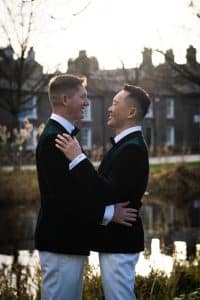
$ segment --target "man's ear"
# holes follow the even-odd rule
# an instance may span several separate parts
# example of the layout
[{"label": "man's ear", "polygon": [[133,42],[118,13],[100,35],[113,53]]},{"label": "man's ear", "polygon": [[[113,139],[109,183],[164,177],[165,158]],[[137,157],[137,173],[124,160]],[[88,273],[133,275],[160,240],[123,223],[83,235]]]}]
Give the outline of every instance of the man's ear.
[{"label": "man's ear", "polygon": [[61,100],[64,106],[66,106],[68,103],[68,97],[66,95],[62,94],[61,96]]},{"label": "man's ear", "polygon": [[129,113],[128,118],[129,119],[135,118],[137,114],[137,108],[134,106],[133,105],[130,109]]}]

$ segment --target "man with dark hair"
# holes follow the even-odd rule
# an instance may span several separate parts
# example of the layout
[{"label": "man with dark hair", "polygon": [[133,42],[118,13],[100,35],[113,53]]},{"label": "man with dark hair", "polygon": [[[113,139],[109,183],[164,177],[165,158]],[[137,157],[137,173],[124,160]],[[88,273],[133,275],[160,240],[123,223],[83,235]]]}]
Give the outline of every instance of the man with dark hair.
[{"label": "man with dark hair", "polygon": [[150,102],[149,96],[142,88],[134,86],[129,84],[125,84],[123,90],[129,92],[129,94],[126,98],[126,100],[131,102],[131,101],[135,103],[136,106],[137,104],[137,111],[138,109],[137,115],[138,121],[142,121],[148,110]]},{"label": "man with dark hair", "polygon": [[[78,142],[67,135],[59,135],[56,140],[56,146],[66,155],[73,165],[70,171],[74,179],[80,182],[90,193],[97,202],[101,199],[108,199],[107,191],[111,186],[121,200],[125,202],[130,201],[130,207],[140,210],[142,204],[141,200],[147,186],[149,167],[147,147],[143,137],[141,125],[150,103],[150,99],[147,93],[139,87],[129,85],[125,85],[123,89],[114,97],[112,104],[108,110],[108,119],[107,124],[114,129],[115,135],[113,142],[113,146],[104,157],[97,173],[88,159],[84,157]],[[136,299],[134,292],[135,266],[138,260],[139,254],[144,248],[144,235],[142,222],[139,214],[137,220],[129,227],[110,222],[107,226],[100,225],[90,228],[91,236],[91,250],[99,252],[100,266],[104,291],[106,300],[131,300]],[[110,217],[112,217],[114,209],[113,204],[110,207]],[[75,162],[79,156],[82,156],[78,163]]]},{"label": "man with dark hair", "polygon": [[[66,133],[72,138],[77,131],[75,126],[75,122],[83,118],[84,108],[88,106],[87,92],[82,78],[71,75],[60,75],[52,78],[49,83],[49,100],[52,107],[52,113],[40,137],[36,152],[36,160],[38,177],[41,199],[41,205],[36,226],[35,235],[35,245],[39,252],[43,278],[41,292],[42,300],[82,300],[83,269],[90,247],[90,240],[89,232],[90,228],[102,223],[106,217],[106,204],[115,203],[118,198],[114,194],[111,189],[107,191],[109,200],[105,199],[100,201],[94,205],[97,200],[89,197],[86,189],[74,179],[71,173],[66,166],[70,166],[70,161],[64,156],[62,152],[55,147],[55,139],[58,134]],[[112,220],[126,225],[126,223],[135,219],[135,210],[131,210],[123,205],[115,206],[115,212]],[[82,154],[76,162],[84,158],[84,154]],[[111,221],[112,217],[108,220]]]}]

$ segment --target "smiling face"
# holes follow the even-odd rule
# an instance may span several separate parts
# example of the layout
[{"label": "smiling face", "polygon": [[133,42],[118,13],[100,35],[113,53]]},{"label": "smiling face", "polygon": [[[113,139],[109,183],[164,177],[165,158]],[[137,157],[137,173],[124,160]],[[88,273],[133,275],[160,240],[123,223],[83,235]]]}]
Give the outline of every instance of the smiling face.
[{"label": "smiling face", "polygon": [[130,105],[128,101],[126,99],[129,95],[128,91],[123,90],[116,94],[116,95],[113,99],[112,105],[109,107],[108,112],[109,113],[108,118],[107,124],[114,129],[117,134],[126,129],[130,127],[133,121],[134,116],[136,111],[135,112],[136,108],[132,105]]},{"label": "smiling face", "polygon": [[84,86],[80,85],[74,93],[70,96],[64,96],[64,103],[66,110],[66,115],[67,119],[73,123],[76,121],[80,120],[83,118],[84,114],[84,110],[89,104],[87,97],[87,92]]},{"label": "smiling face", "polygon": [[74,123],[79,120],[83,118],[84,114],[84,108],[89,105],[87,97],[87,92],[84,83],[85,83],[84,79],[70,74],[64,75],[58,75],[52,78],[49,83],[49,90],[48,88],[49,99],[52,107],[52,111],[57,114],[67,119],[72,123]]}]

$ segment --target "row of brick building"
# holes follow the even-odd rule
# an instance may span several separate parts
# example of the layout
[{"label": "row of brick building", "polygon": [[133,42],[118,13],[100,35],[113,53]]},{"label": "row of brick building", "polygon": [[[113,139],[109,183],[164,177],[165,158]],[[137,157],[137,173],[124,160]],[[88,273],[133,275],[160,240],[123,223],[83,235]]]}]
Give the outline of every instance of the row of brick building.
[{"label": "row of brick building", "polygon": [[[123,68],[112,70],[100,70],[98,60],[94,57],[88,57],[85,50],[80,51],[77,58],[68,60],[68,73],[83,75],[87,76],[87,86],[90,105],[86,111],[84,119],[80,122],[79,126],[81,129],[80,138],[83,146],[87,151],[96,150],[94,159],[98,159],[107,147],[107,143],[112,132],[106,125],[107,114],[107,110],[111,103],[114,95],[117,91],[123,87],[124,83],[129,83],[141,86],[150,94],[152,100],[152,104],[144,122],[143,131],[145,137],[152,155],[166,153],[179,153],[186,152],[197,153],[200,149],[200,84],[196,80],[192,81],[188,74],[193,74],[200,79],[200,65],[196,59],[196,49],[191,46],[186,50],[186,63],[183,65],[177,65],[174,61],[174,56],[172,50],[167,51],[165,62],[155,67],[152,62],[152,49],[144,48],[142,62],[139,67],[127,69]],[[55,74],[44,74],[42,66],[35,61],[35,54],[33,48],[30,49],[26,58],[23,62],[23,73],[21,76],[21,85],[19,86],[17,70],[20,70],[20,61],[14,58],[14,54],[11,46],[0,50],[0,123],[6,125],[10,128],[13,126],[13,111],[9,110],[9,106],[13,109],[12,101],[19,101],[19,92],[21,99],[26,99],[21,104],[19,111],[16,110],[17,118],[22,121],[26,116],[36,127],[47,120],[51,112],[47,92],[47,83],[49,78]],[[30,149],[35,147],[36,143],[36,135],[33,131],[33,135],[28,145]],[[188,77],[183,74],[184,70]],[[17,94],[18,98],[14,96]]]}]

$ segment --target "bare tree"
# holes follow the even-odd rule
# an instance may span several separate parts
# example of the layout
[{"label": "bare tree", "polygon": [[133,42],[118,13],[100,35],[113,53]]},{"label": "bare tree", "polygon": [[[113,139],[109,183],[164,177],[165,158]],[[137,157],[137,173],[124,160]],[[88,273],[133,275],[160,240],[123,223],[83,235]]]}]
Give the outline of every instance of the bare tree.
[{"label": "bare tree", "polygon": [[[179,64],[175,62],[172,58],[171,54],[172,50],[171,49],[165,52],[157,49],[156,51],[162,54],[165,58],[166,63],[170,66],[172,70],[173,70],[184,79],[188,81],[197,84],[199,87],[200,85],[200,76],[199,67],[197,70],[197,65],[195,61],[194,60],[192,64]],[[195,50],[191,45],[189,49],[191,49],[193,48],[195,52]]]},{"label": "bare tree", "polygon": [[[0,109],[9,112],[13,118],[13,127],[15,126],[19,127],[19,123],[18,118],[21,111],[32,110],[38,103],[41,99],[44,92],[44,89],[49,79],[49,75],[43,73],[43,67],[35,61],[33,46],[33,37],[37,32],[38,17],[37,12],[41,10],[41,5],[48,5],[49,0],[44,0],[40,1],[36,0],[21,0],[17,1],[13,0],[0,0],[0,9],[3,16],[0,20],[0,31],[3,37],[2,42],[5,46],[0,49],[0,89],[1,93],[0,104]],[[88,0],[87,4],[82,7],[79,7],[76,12],[72,13],[72,17],[75,17],[82,13],[90,4],[93,0]],[[57,16],[49,15],[46,11],[47,19],[55,24],[54,22],[56,21],[60,24]],[[32,102],[33,96],[37,96],[37,102],[33,101]],[[62,20],[62,24],[66,24],[66,20]],[[71,1],[67,0],[65,4]]]},{"label": "bare tree", "polygon": [[197,18],[200,18],[200,9],[198,1],[195,0],[191,0],[189,4],[189,8],[190,6],[192,8],[194,13]]},{"label": "bare tree", "polygon": [[19,126],[18,118],[20,111],[31,110],[33,109],[31,102],[32,97],[41,93],[47,81],[48,76],[44,76],[42,67],[35,61],[33,48],[31,46],[31,34],[33,29],[34,19],[34,8],[35,10],[34,0],[29,1],[29,6],[25,1],[21,0],[20,2],[1,0],[1,8],[4,12],[4,19],[2,18],[0,22],[0,30],[2,31],[6,47],[2,48],[0,54],[0,60],[1,95],[0,108],[10,113],[13,118],[13,126]]},{"label": "bare tree", "polygon": [[[199,86],[200,86],[200,74],[199,69],[197,65],[196,58],[196,50],[194,47],[190,46],[188,49],[187,56],[187,60],[191,62],[190,63],[184,64],[178,64],[174,61],[172,49],[170,49],[165,52],[160,50],[161,49],[156,49],[155,51],[163,55],[167,64],[171,67],[172,71],[173,70],[184,79]],[[199,3],[195,0],[191,0],[189,3],[188,8],[192,8],[193,10],[194,17],[199,19],[200,21],[200,10]]]}]

